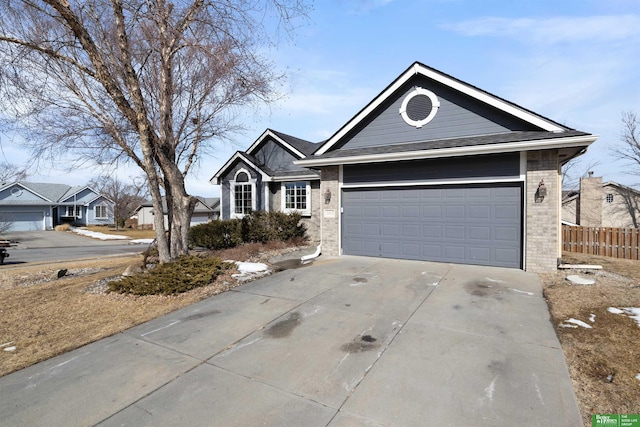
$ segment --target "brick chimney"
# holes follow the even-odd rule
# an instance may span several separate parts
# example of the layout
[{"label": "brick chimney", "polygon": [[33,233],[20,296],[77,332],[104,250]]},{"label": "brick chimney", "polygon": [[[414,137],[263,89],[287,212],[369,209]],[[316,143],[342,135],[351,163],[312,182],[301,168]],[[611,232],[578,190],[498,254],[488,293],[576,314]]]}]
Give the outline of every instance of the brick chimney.
[{"label": "brick chimney", "polygon": [[588,172],[589,177],[581,178],[580,183],[580,195],[578,209],[578,224],[582,226],[593,227],[600,227],[602,224],[602,202],[603,196],[602,177],[593,177],[593,172]]}]

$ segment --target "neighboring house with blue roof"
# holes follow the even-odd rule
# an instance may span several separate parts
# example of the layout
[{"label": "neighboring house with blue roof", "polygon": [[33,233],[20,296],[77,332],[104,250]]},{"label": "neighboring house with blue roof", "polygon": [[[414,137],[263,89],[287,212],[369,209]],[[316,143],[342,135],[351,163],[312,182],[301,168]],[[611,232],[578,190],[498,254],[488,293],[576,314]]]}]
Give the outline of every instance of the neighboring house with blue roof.
[{"label": "neighboring house with blue roof", "polygon": [[113,201],[88,186],[78,186],[74,187],[64,184],[17,182],[0,183],[0,222],[11,224],[9,231],[31,231],[51,229],[57,225],[67,223],[78,226],[97,225],[108,225],[114,223],[113,211],[114,205]]},{"label": "neighboring house with blue roof", "polygon": [[312,239],[320,242],[323,254],[331,256],[351,255],[408,259],[519,268],[531,271],[554,270],[561,255],[561,165],[583,153],[598,136],[575,130],[416,61],[327,140],[316,144],[269,129],[245,151],[237,151],[209,181],[221,187],[221,218],[240,217],[253,210],[300,211],[305,217]]}]

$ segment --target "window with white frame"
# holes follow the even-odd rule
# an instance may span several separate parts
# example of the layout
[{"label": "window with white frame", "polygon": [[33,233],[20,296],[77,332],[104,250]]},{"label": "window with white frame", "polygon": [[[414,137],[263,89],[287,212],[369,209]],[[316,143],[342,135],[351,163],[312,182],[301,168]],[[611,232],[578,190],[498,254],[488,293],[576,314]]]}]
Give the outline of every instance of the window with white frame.
[{"label": "window with white frame", "polygon": [[255,182],[251,180],[248,172],[242,170],[236,173],[235,180],[230,183],[231,192],[230,199],[232,204],[231,217],[241,217],[252,212],[255,208],[256,204],[255,195]]},{"label": "window with white frame", "polygon": [[108,208],[105,204],[95,205],[95,218],[98,219],[108,219]]},{"label": "window with white frame", "polygon": [[70,217],[81,218],[82,216],[82,207],[77,205],[75,206],[66,206],[66,211],[64,216],[66,217]]},{"label": "window with white frame", "polygon": [[282,204],[282,212],[298,212],[304,215],[311,215],[311,194],[310,183],[307,181],[300,181],[298,182],[286,182],[281,184]]}]

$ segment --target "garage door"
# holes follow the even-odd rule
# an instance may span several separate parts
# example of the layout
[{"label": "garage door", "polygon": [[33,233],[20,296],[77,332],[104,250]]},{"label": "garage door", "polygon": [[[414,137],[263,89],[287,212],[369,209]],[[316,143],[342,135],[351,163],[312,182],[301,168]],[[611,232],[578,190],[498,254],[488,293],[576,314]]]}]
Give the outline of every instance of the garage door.
[{"label": "garage door", "polygon": [[44,212],[39,212],[27,211],[25,212],[17,212],[3,213],[2,216],[3,220],[11,223],[10,231],[31,231],[44,230]]},{"label": "garage door", "polygon": [[497,266],[521,268],[522,230],[522,189],[520,184],[502,184],[498,186],[452,186],[413,188],[343,189],[342,245],[344,254]]}]

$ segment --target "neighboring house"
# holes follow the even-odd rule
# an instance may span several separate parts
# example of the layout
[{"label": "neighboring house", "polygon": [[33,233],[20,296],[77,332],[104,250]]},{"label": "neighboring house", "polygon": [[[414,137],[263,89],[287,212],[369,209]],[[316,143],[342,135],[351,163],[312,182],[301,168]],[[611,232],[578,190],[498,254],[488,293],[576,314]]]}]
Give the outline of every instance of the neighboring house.
[{"label": "neighboring house", "polygon": [[[253,209],[283,209],[282,195],[289,191],[284,206],[306,211],[310,222],[318,224],[323,255],[356,255],[521,268],[531,271],[555,270],[561,250],[561,165],[584,152],[597,136],[572,129],[420,63],[412,65],[325,142],[315,145],[268,129],[246,152],[237,152],[210,181],[221,186],[222,218],[241,215]],[[285,184],[308,181],[312,193],[310,206],[285,204],[290,200],[309,199],[302,186]]]},{"label": "neighboring house", "polygon": [[[219,219],[220,215],[220,198],[207,198],[195,196],[198,200],[193,213],[190,224],[192,226],[210,221]],[[137,207],[130,219],[136,219],[135,227],[139,229],[155,229],[154,224],[154,210],[151,200]],[[163,197],[164,221],[164,226],[168,229],[168,218],[166,201]]]},{"label": "neighboring house", "polygon": [[614,182],[603,182],[602,177],[595,177],[591,175],[580,180],[580,190],[565,192],[562,203],[562,221],[571,225],[579,225],[591,227],[639,228],[640,216],[640,191]]},{"label": "neighboring house", "polygon": [[320,175],[317,171],[295,164],[294,161],[305,159],[313,153],[319,145],[272,130],[268,129],[245,152],[239,151],[234,154],[213,177],[210,181],[215,185],[221,185],[221,217],[225,219],[232,218],[239,218],[254,210],[291,212],[296,211],[302,214],[303,222],[307,228],[307,233],[312,241],[320,241],[320,214],[321,210]]},{"label": "neighboring house", "polygon": [[93,225],[106,225],[114,223],[113,212],[114,203],[108,198],[89,187],[85,186],[74,187],[62,184],[16,182],[0,183],[0,222],[11,223],[10,231],[27,231],[51,229],[57,225],[67,223],[80,226]]}]

